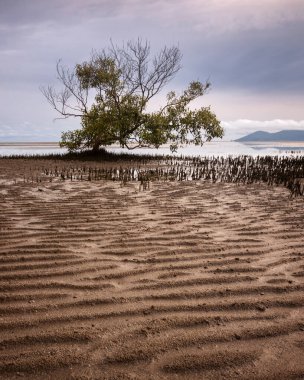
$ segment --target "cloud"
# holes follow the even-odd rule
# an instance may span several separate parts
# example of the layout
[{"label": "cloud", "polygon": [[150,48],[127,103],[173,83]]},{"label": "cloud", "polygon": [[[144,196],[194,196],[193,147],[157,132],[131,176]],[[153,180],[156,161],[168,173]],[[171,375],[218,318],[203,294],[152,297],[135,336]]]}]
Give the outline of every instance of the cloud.
[{"label": "cloud", "polygon": [[39,125],[26,121],[21,123],[15,124],[6,124],[0,123],[0,142],[11,142],[28,141],[26,142],[43,141],[41,142],[49,141],[53,142],[55,141],[59,141],[61,136],[61,132],[68,130],[67,126],[63,126],[61,123],[50,125]]},{"label": "cloud", "polygon": [[[49,136],[54,128],[59,130],[70,129],[79,126],[74,120],[53,124],[52,120],[57,116],[46,102],[39,90],[39,85],[56,84],[55,64],[61,57],[64,64],[71,67],[88,58],[92,49],[101,49],[108,45],[110,37],[117,43],[140,36],[150,41],[154,51],[165,45],[178,44],[183,54],[183,68],[167,89],[183,89],[190,80],[204,80],[210,77],[213,87],[210,97],[204,97],[203,104],[210,101],[216,112],[222,120],[236,120],[236,122],[227,122],[227,130],[239,134],[250,125],[238,120],[269,119],[299,119],[303,117],[304,59],[304,46],[302,41],[304,33],[304,0],[298,0],[155,0],[55,0],[48,2],[37,0],[0,0],[0,99],[0,132],[11,133],[2,125],[11,126],[16,134],[25,130],[25,120],[38,129],[33,135]],[[238,132],[232,127],[229,123],[238,126]],[[259,123],[253,121],[252,128]],[[260,129],[270,126],[265,124]]]},{"label": "cloud", "polygon": [[[271,29],[283,24],[296,22],[304,20],[304,5],[302,0],[266,0],[262,1],[242,0],[226,0],[224,1],[214,0],[207,3],[199,0],[192,0],[193,7],[186,7],[195,11],[197,18],[201,20],[198,30],[204,30],[210,29],[215,33],[224,33],[233,31],[264,30]],[[207,24],[205,22],[209,20]]]},{"label": "cloud", "polygon": [[[108,44],[110,38],[119,43],[123,40],[135,38],[139,35],[152,41],[153,48],[164,44],[179,43],[184,55],[184,72],[179,75],[180,82],[191,75],[204,79],[209,76],[217,88],[248,88],[256,92],[294,91],[301,92],[304,85],[304,78],[302,74],[304,62],[304,48],[302,42],[304,31],[304,2],[299,0],[266,0],[258,2],[251,0],[207,0],[164,0],[160,1],[118,0],[114,1],[100,0],[65,0],[55,0],[48,4],[39,0],[30,0],[25,3],[20,0],[6,1],[0,2],[0,22],[3,30],[0,43],[0,57],[3,61],[1,81],[12,81],[15,74],[19,81],[31,81],[43,76],[50,81],[55,62],[61,57],[68,65],[73,65],[88,56],[92,48],[99,50]],[[19,52],[18,60],[6,52],[10,51]],[[16,69],[23,61],[23,71]]]},{"label": "cloud", "polygon": [[248,134],[256,131],[277,132],[284,130],[304,130],[304,120],[287,120],[277,119],[265,121],[243,119],[231,121],[224,121],[221,123],[224,128],[225,132],[224,140],[236,139],[244,136]]}]

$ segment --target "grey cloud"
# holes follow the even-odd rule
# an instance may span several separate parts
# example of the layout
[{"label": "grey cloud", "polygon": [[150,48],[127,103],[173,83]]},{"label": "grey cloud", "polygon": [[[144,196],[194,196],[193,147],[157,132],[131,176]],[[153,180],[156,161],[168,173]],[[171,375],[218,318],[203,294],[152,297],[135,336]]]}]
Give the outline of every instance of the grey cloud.
[{"label": "grey cloud", "polygon": [[[111,37],[118,43],[140,36],[151,41],[152,48],[156,50],[165,44],[169,45],[178,43],[183,53],[183,67],[170,87],[184,88],[189,80],[210,78],[214,88],[211,99],[215,102],[221,96],[218,109],[222,119],[242,111],[229,94],[230,90],[241,97],[244,92],[251,93],[252,109],[259,111],[260,95],[279,98],[278,116],[294,113],[296,118],[302,112],[299,105],[292,106],[283,102],[284,96],[300,97],[304,83],[303,69],[304,51],[302,40],[304,33],[304,2],[299,0],[266,0],[258,3],[252,0],[114,0],[54,0],[50,2],[38,0],[0,0],[0,123],[14,125],[25,120],[44,128],[54,128],[52,121],[56,115],[39,92],[39,86],[56,82],[55,64],[61,57],[64,64],[71,66],[86,59],[92,49],[100,49],[107,45]],[[267,117],[266,107],[261,117]],[[76,124],[66,121],[73,128]]]},{"label": "grey cloud", "polygon": [[[304,46],[301,39],[304,34],[304,23],[299,23],[287,24],[282,28],[276,27],[272,29],[236,32],[220,36],[211,40],[203,37],[201,41],[197,39],[187,49],[188,64],[194,72],[202,72],[210,75],[213,83],[222,88],[241,88],[256,92],[267,92],[271,93],[279,91],[296,92],[301,92],[304,85],[303,69],[304,65]],[[197,52],[196,56],[190,54],[190,50],[194,50],[196,46]]]},{"label": "grey cloud", "polygon": [[0,5],[0,20],[2,24],[17,27],[22,27],[27,25],[36,24],[43,22],[64,22],[67,24],[77,22],[82,18],[93,17],[97,14],[102,14],[103,17],[112,16],[116,14],[123,8],[124,1],[122,0],[111,1],[103,0],[88,0],[84,1],[80,0],[53,0],[49,2],[38,0],[12,0],[1,0]]}]

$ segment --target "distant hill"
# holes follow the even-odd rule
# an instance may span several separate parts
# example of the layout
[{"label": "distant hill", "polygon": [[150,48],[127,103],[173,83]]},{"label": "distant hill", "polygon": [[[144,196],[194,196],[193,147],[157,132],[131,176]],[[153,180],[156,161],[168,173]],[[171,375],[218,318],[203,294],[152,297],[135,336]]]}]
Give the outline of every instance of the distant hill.
[{"label": "distant hill", "polygon": [[257,141],[261,142],[265,142],[284,141],[284,142],[289,141],[295,142],[296,141],[304,141],[304,130],[284,130],[279,132],[273,133],[266,132],[264,131],[257,131],[236,140],[234,141],[241,142],[257,142]]}]

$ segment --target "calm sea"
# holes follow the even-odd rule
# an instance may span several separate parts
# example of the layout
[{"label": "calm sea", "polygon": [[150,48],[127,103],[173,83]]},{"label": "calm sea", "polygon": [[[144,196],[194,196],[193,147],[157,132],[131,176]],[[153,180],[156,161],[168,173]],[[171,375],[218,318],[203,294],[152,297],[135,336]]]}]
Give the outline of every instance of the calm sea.
[{"label": "calm sea", "polygon": [[[203,147],[193,146],[189,146],[179,149],[177,155],[198,156],[226,156],[230,155],[234,156],[241,155],[263,156],[268,155],[304,155],[304,142],[280,142],[268,143],[243,143],[218,141],[220,142],[211,142],[205,143]],[[58,153],[66,153],[66,149],[60,148],[57,143],[36,143],[0,143],[0,156],[21,155],[28,155]],[[115,152],[127,152],[135,154],[170,154],[170,150],[168,147],[164,147],[157,149],[149,149],[145,148],[141,149],[137,149],[130,151],[117,147],[111,147],[107,150]]]}]

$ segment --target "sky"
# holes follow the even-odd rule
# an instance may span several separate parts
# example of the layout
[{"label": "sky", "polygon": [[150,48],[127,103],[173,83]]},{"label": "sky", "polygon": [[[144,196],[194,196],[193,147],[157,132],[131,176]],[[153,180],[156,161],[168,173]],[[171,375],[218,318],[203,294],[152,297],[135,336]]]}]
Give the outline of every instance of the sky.
[{"label": "sky", "polygon": [[118,45],[129,40],[135,40],[139,37],[150,42],[152,50],[156,51],[165,46],[178,45],[183,55],[182,68],[154,102],[155,107],[160,104],[166,92],[171,90],[182,91],[190,81],[210,79],[212,90],[195,103],[195,107],[210,106],[220,120],[225,130],[225,140],[235,139],[257,130],[273,132],[285,129],[304,129],[304,0],[51,0],[0,0],[0,141],[59,141],[61,132],[79,127],[79,119],[55,120],[58,116],[40,92],[39,86],[56,85],[56,63],[60,58],[66,66],[71,67],[88,59],[92,50],[100,50],[108,46],[111,38]]}]

